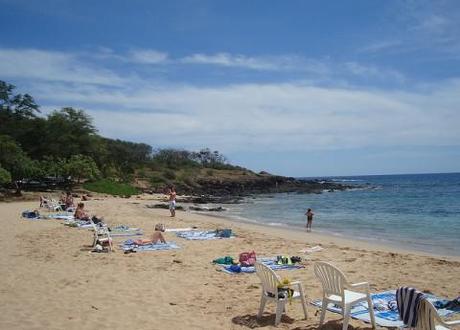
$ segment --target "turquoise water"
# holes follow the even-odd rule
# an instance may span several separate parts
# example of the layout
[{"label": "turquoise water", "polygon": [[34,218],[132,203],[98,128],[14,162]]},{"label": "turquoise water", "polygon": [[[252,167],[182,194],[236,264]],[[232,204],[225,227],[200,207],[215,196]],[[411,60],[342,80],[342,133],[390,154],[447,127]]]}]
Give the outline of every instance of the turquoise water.
[{"label": "turquoise water", "polygon": [[312,208],[315,214],[313,225],[314,231],[361,240],[374,241],[380,244],[391,245],[441,255],[460,256],[460,173],[447,174],[387,175],[377,176],[335,177],[326,179],[345,183],[366,186],[362,188],[339,192],[325,192],[321,194],[278,194],[264,195],[246,199],[244,203],[230,206],[227,216],[239,220],[255,222],[272,226],[286,226],[303,229],[306,219],[304,215],[307,208]]}]

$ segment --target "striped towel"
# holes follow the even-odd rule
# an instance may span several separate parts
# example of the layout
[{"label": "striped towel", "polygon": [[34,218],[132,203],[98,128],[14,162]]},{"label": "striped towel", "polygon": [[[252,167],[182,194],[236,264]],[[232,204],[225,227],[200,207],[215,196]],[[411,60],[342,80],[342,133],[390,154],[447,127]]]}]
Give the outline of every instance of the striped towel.
[{"label": "striped towel", "polygon": [[396,292],[396,298],[398,310],[400,316],[405,325],[411,327],[415,327],[417,323],[417,314],[420,302],[424,298],[424,294],[420,292],[413,288],[407,287],[399,287]]}]

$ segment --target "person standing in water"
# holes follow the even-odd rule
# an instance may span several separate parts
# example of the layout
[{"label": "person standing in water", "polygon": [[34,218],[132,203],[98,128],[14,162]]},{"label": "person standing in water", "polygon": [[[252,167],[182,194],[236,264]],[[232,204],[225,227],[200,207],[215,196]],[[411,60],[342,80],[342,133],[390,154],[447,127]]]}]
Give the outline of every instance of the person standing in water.
[{"label": "person standing in water", "polygon": [[176,192],[174,187],[171,187],[168,193],[169,197],[169,208],[171,215],[171,217],[175,217],[176,198]]},{"label": "person standing in water", "polygon": [[313,213],[311,208],[309,208],[305,214],[307,217],[307,222],[306,224],[307,232],[311,232],[311,228],[313,219],[314,213]]}]

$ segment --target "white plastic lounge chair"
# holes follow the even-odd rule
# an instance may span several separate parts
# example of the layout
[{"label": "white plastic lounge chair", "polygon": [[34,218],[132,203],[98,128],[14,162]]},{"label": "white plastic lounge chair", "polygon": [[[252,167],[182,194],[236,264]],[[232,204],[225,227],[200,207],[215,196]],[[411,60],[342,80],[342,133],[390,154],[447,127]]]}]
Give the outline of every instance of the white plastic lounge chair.
[{"label": "white plastic lounge chair", "polygon": [[56,200],[52,199],[50,200],[44,199],[42,202],[44,207],[50,211],[54,211],[55,212],[59,211],[63,211],[63,210],[61,206]]},{"label": "white plastic lounge chair", "polygon": [[417,313],[417,324],[414,330],[447,330],[452,328],[456,326],[460,326],[460,320],[453,321],[447,322],[442,320],[436,310],[432,303],[425,298],[423,298],[420,302]]},{"label": "white plastic lounge chair", "polygon": [[[350,284],[343,273],[333,265],[325,262],[316,262],[314,268],[315,274],[320,281],[323,287],[322,310],[320,320],[320,327],[324,323],[325,315],[328,303],[332,303],[341,307],[343,315],[343,330],[347,330],[349,320],[351,307],[357,303],[363,301],[367,301],[369,308],[370,317],[373,330],[376,327],[372,301],[370,295],[368,282],[363,282],[354,284]],[[359,288],[363,289],[365,293],[347,290],[350,289],[359,289]]]},{"label": "white plastic lounge chair", "polygon": [[300,299],[301,301],[304,313],[305,319],[307,318],[307,312],[305,298],[302,285],[299,281],[291,282],[289,286],[291,288],[298,288],[293,292],[292,297],[282,296],[279,295],[278,288],[282,286],[279,276],[270,268],[262,263],[256,262],[255,265],[256,272],[261,281],[262,287],[262,291],[259,312],[257,318],[261,317],[267,301],[272,301],[276,303],[276,308],[275,327],[280,323],[282,312],[286,312],[286,303],[291,299]]},{"label": "white plastic lounge chair", "polygon": [[109,250],[109,251],[113,251],[113,247],[112,240],[110,233],[107,226],[105,225],[101,227],[99,227],[91,220],[90,220],[94,233],[93,247],[95,247],[99,241],[102,244],[107,243]]}]

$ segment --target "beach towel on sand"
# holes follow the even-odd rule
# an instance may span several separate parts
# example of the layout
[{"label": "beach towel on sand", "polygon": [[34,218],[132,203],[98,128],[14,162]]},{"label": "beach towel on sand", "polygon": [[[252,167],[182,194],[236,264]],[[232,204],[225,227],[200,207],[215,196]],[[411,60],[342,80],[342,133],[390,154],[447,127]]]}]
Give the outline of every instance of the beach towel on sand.
[{"label": "beach towel on sand", "polygon": [[49,219],[64,220],[71,221],[69,220],[74,220],[74,217],[72,213],[60,213],[58,214],[53,214],[44,216],[44,217]]},{"label": "beach towel on sand", "polygon": [[81,220],[73,219],[75,220],[70,220],[65,222],[64,225],[70,227],[83,228],[93,228],[93,226],[90,221]]},{"label": "beach towel on sand", "polygon": [[116,237],[131,236],[143,235],[143,233],[142,229],[138,228],[132,228],[128,226],[124,225],[118,225],[120,226],[112,227],[110,229],[110,234],[112,237]]},{"label": "beach towel on sand", "polygon": [[27,220],[49,220],[53,219],[58,220],[73,220],[74,218],[73,214],[71,213],[62,213],[54,214],[40,215],[38,211],[31,211],[27,210],[22,212],[22,217]]},{"label": "beach towel on sand", "polygon": [[125,251],[133,251],[137,252],[148,251],[158,251],[175,249],[179,249],[180,247],[174,242],[151,244],[137,245],[133,240],[129,239],[121,244],[121,248]]},{"label": "beach towel on sand", "polygon": [[[396,303],[396,290],[391,290],[383,292],[371,294],[372,301],[373,301],[376,324],[385,327],[403,327],[404,325],[399,316]],[[351,308],[351,317],[357,319],[370,323],[370,319],[367,302],[361,302]],[[456,309],[449,309],[446,308],[442,309],[437,309],[438,314],[442,317],[448,316],[454,313],[460,313],[460,308]],[[438,301],[445,301],[431,294],[425,294],[425,297],[436,306]],[[332,312],[342,314],[341,308],[332,304],[329,304],[327,309]],[[321,299],[316,299],[311,302],[314,306],[321,307]]]},{"label": "beach towel on sand", "polygon": [[203,231],[193,230],[191,231],[182,231],[176,232],[176,236],[187,239],[188,240],[210,240],[226,238],[231,238],[235,236],[226,237],[222,237],[218,235],[217,231]]},{"label": "beach towel on sand", "polygon": [[[300,265],[279,265],[275,262],[277,262],[277,258],[275,257],[264,257],[262,258],[257,258],[257,261],[261,262],[269,267],[273,270],[290,270],[304,268],[304,266]],[[238,269],[234,267],[231,267],[234,265],[219,265],[222,266],[222,271],[223,271],[230,274],[245,273],[253,273],[255,272],[255,268],[254,266],[244,267],[243,266]]]}]

